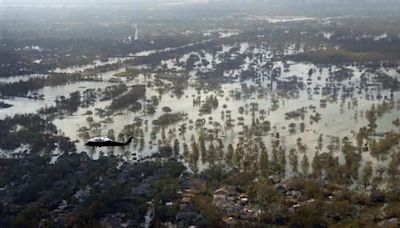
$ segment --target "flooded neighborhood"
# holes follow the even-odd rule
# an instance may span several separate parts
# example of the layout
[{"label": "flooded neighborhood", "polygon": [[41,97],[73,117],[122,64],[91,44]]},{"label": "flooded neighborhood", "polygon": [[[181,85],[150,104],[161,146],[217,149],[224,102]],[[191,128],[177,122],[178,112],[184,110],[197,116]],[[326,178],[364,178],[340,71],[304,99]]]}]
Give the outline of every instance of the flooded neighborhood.
[{"label": "flooded neighborhood", "polygon": [[[129,11],[124,1],[116,1],[107,8],[96,4],[95,11],[88,13],[88,5],[41,6],[29,7],[4,3],[0,39],[0,227],[29,227],[29,223],[41,227],[260,227],[271,226],[294,227],[361,227],[370,226],[395,227],[399,226],[400,122],[400,29],[397,25],[399,4],[388,1],[393,7],[376,8],[376,1],[370,0],[362,7],[357,3],[318,3],[314,0],[296,2],[297,10],[287,0],[279,4],[272,0],[250,3],[242,9],[236,8],[246,3],[240,1],[223,10],[226,0],[210,1],[140,3]],[[32,13],[17,20],[12,14]]]}]

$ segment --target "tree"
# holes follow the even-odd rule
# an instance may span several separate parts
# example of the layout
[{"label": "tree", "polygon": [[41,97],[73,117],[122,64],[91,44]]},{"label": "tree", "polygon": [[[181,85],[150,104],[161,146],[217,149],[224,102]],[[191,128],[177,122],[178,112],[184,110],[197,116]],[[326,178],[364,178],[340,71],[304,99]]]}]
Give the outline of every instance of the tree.
[{"label": "tree", "polygon": [[366,188],[371,184],[371,180],[373,175],[373,165],[371,161],[367,161],[362,171],[362,174],[361,181],[364,186],[364,188]]},{"label": "tree", "polygon": [[357,147],[358,145],[360,152],[361,150],[361,148],[363,144],[364,139],[367,139],[368,135],[367,128],[363,127],[364,128],[360,128],[359,132],[357,133],[356,137]]},{"label": "tree", "polygon": [[215,165],[216,157],[217,159],[216,152],[215,148],[213,144],[214,143],[210,143],[208,150],[208,155],[207,159],[210,165],[210,166],[214,166]]},{"label": "tree", "polygon": [[346,179],[350,182],[352,177],[354,180],[358,180],[359,176],[359,171],[361,159],[361,155],[358,152],[357,148],[353,146],[346,136],[342,141],[343,141],[343,143],[342,150],[345,156]]},{"label": "tree", "polygon": [[205,140],[201,137],[200,136],[199,143],[200,151],[202,162],[203,163],[205,163],[207,158],[207,152],[205,144]]},{"label": "tree", "polygon": [[161,130],[161,138],[164,144],[166,141],[166,134],[164,126],[163,126]]},{"label": "tree", "polygon": [[189,154],[189,149],[186,143],[183,145],[183,155],[186,161],[187,160],[188,160],[190,153]]},{"label": "tree", "polygon": [[376,108],[374,103],[371,108],[372,109],[366,112],[366,117],[369,123],[369,130],[368,128],[369,133],[373,133],[375,130],[377,126],[376,123],[377,118],[376,113]]},{"label": "tree", "polygon": [[222,163],[224,155],[224,144],[222,140],[220,139],[216,140],[218,141],[217,151],[217,155],[219,163]]},{"label": "tree", "polygon": [[175,139],[174,141],[173,152],[174,150],[174,155],[177,156],[179,155],[180,149],[180,143],[178,139]]},{"label": "tree", "polygon": [[107,135],[107,137],[113,140],[115,140],[115,136],[114,131],[113,129],[109,129]]},{"label": "tree", "polygon": [[278,165],[278,151],[275,145],[274,147],[273,145],[272,150],[272,162],[274,165]]},{"label": "tree", "polygon": [[259,168],[262,176],[264,177],[268,177],[269,175],[269,165],[268,152],[265,146],[262,143],[261,148],[259,163]]},{"label": "tree", "polygon": [[309,159],[307,155],[308,154],[304,154],[301,164],[302,172],[305,177],[307,177],[309,173],[310,166]]},{"label": "tree", "polygon": [[308,72],[308,75],[311,76],[313,75],[314,71],[314,69],[310,68]]},{"label": "tree", "polygon": [[233,164],[234,149],[232,145],[233,144],[229,144],[228,146],[228,150],[225,157],[225,161],[228,166],[232,166]]},{"label": "tree", "polygon": [[253,149],[251,153],[252,165],[255,167],[253,167],[255,171],[257,168],[257,164],[259,161],[259,156],[260,152],[259,148],[257,144],[255,144]]},{"label": "tree", "polygon": [[290,218],[289,223],[289,227],[328,227],[328,226],[321,215],[321,211],[323,208],[323,203],[318,200],[317,199],[317,203],[309,204],[299,208]]},{"label": "tree", "polygon": [[318,139],[318,150],[321,151],[323,147],[323,136],[321,133]]},{"label": "tree", "polygon": [[90,116],[86,118],[87,123],[88,121],[89,127],[90,129],[91,127],[94,122],[94,121],[93,117]]},{"label": "tree", "polygon": [[143,150],[145,145],[145,141],[144,137],[141,137],[139,141],[139,148],[141,149],[138,149],[142,151]]},{"label": "tree", "polygon": [[278,153],[279,161],[279,170],[281,175],[285,176],[286,170],[286,150],[282,147],[280,147],[279,150],[279,155]]},{"label": "tree", "polygon": [[387,173],[388,173],[390,179],[392,180],[396,180],[399,173],[399,167],[400,161],[398,153],[394,152],[393,152],[391,156],[391,161],[390,159],[389,165],[387,169]]},{"label": "tree", "polygon": [[257,205],[258,203],[261,207],[261,208],[265,209],[269,206],[274,203],[281,203],[283,199],[282,195],[271,186],[265,178],[260,177],[255,181],[250,184],[247,190],[247,192],[252,199],[256,199]]},{"label": "tree", "polygon": [[190,159],[197,163],[199,159],[199,151],[198,146],[196,142],[193,142],[192,145],[192,159]]},{"label": "tree", "polygon": [[162,109],[163,112],[167,114],[172,112],[172,109],[170,107],[166,106],[165,105]]},{"label": "tree", "polygon": [[315,154],[314,158],[313,159],[312,165],[313,173],[314,178],[320,178],[322,175],[322,166],[318,150]]},{"label": "tree", "polygon": [[292,168],[292,173],[297,173],[298,171],[298,157],[297,152],[293,147],[289,152],[289,161]]},{"label": "tree", "polygon": [[234,166],[239,167],[241,167],[241,163],[243,159],[244,153],[242,146],[239,143],[236,147],[236,149],[234,155]]}]

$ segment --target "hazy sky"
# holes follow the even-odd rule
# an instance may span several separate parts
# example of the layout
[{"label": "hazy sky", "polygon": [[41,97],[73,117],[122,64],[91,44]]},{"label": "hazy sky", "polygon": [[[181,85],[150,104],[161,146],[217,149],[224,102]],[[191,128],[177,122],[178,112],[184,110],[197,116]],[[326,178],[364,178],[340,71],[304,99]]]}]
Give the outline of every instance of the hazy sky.
[{"label": "hazy sky", "polygon": [[155,4],[169,4],[167,3],[173,4],[196,3],[207,2],[210,0],[0,0],[0,4],[11,5],[16,4],[39,5],[65,4],[82,4],[86,5],[93,4],[91,5],[108,4],[127,4],[125,3],[132,4],[144,4],[148,5]]},{"label": "hazy sky", "polygon": [[215,5],[222,5],[228,7],[233,5],[247,7],[248,6],[267,6],[271,3],[290,7],[294,6],[312,4],[316,3],[321,4],[325,4],[333,6],[347,4],[363,6],[370,5],[367,3],[377,3],[383,6],[400,6],[400,0],[0,0],[0,7],[9,6],[29,6],[27,7],[37,6],[85,6],[106,7],[112,5],[116,6],[127,5],[138,8],[145,7],[149,8],[149,7],[185,5],[200,3],[211,3],[210,6]]}]

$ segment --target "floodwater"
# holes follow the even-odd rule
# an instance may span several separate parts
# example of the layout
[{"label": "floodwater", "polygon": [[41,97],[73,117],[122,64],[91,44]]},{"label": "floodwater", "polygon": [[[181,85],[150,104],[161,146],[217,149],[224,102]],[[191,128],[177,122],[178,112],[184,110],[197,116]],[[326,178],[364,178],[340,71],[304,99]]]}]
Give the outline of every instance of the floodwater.
[{"label": "floodwater", "polygon": [[[225,72],[227,77],[234,75],[240,75],[245,69],[256,68],[259,78],[241,81],[237,79],[221,84],[221,88],[217,90],[212,90],[205,88],[196,91],[196,71],[202,72],[212,70],[214,65],[223,61],[222,56],[231,50],[233,46],[223,46],[221,51],[214,55],[205,51],[189,53],[181,57],[179,61],[186,61],[191,54],[198,55],[200,59],[193,72],[186,72],[192,77],[182,96],[177,97],[171,90],[161,95],[156,86],[147,86],[145,99],[141,100],[143,104],[153,96],[159,97],[159,104],[154,114],[145,114],[141,111],[135,112],[123,111],[117,115],[112,116],[112,122],[102,123],[96,134],[91,131],[91,137],[106,135],[109,129],[113,129],[116,137],[127,124],[133,124],[135,119],[141,118],[145,123],[142,127],[145,146],[141,149],[137,142],[122,148],[98,148],[94,149],[85,147],[85,139],[80,138],[78,129],[89,126],[86,113],[91,112],[95,122],[100,122],[105,120],[95,114],[97,108],[105,108],[112,102],[108,101],[98,101],[92,106],[85,108],[81,108],[71,116],[58,117],[53,121],[61,133],[75,141],[79,152],[85,151],[94,158],[98,157],[100,152],[122,154],[129,160],[132,153],[139,151],[143,158],[157,151],[158,142],[162,134],[158,126],[153,125],[153,121],[163,114],[162,108],[166,106],[171,107],[173,113],[181,112],[187,115],[184,120],[172,125],[165,126],[166,140],[172,144],[178,138],[180,142],[190,144],[193,138],[197,139],[201,133],[200,129],[196,129],[194,122],[199,119],[205,119],[204,130],[219,130],[219,136],[226,145],[231,144],[235,145],[242,136],[244,125],[251,126],[254,118],[263,119],[271,122],[271,131],[261,138],[269,146],[276,133],[280,133],[280,139],[287,149],[295,148],[298,137],[302,139],[303,144],[307,145],[309,156],[313,157],[319,136],[323,135],[325,149],[333,137],[348,137],[354,140],[354,132],[369,124],[364,115],[374,105],[381,104],[383,100],[372,99],[370,95],[376,97],[378,93],[384,97],[390,97],[390,91],[382,90],[379,86],[373,87],[367,92],[357,93],[358,89],[350,96],[342,98],[345,92],[341,89],[336,100],[326,102],[326,108],[321,101],[327,98],[319,90],[330,83],[328,79],[331,73],[339,69],[338,67],[318,66],[312,64],[278,61],[273,63],[273,69],[279,69],[279,80],[286,80],[290,77],[295,76],[307,86],[295,92],[293,96],[283,95],[278,92],[276,82],[271,81],[271,72],[267,71],[260,66],[270,61],[272,52],[269,48],[259,47],[255,48],[246,43],[238,45],[237,55],[246,54],[247,58],[239,68],[229,72]],[[0,118],[20,113],[35,113],[39,108],[52,105],[57,96],[67,96],[74,91],[83,91],[89,88],[102,89],[112,84],[107,80],[117,73],[125,69],[119,69],[102,74],[103,82],[80,82],[57,87],[47,87],[38,92],[45,95],[45,100],[41,101],[22,98],[9,99],[3,101],[13,104],[12,108],[0,110]],[[356,66],[346,67],[354,72],[352,77],[336,83],[338,88],[356,88],[360,86],[360,79],[365,70]],[[193,98],[200,97],[203,104],[207,97],[212,95],[217,97],[219,105],[210,114],[203,114],[199,112],[200,106],[193,106]],[[378,119],[378,132],[386,132],[397,129],[391,122],[399,117],[395,110]],[[154,82],[156,75],[140,75],[133,80],[129,81],[122,79],[128,86],[150,82]],[[104,64],[97,61],[91,65],[54,70],[58,72],[78,72]],[[305,108],[305,119],[286,119],[285,114],[299,109]],[[176,58],[162,62],[169,69],[179,69]],[[384,69],[383,71],[392,77],[399,77],[397,69]],[[234,127],[226,127],[225,121],[229,118],[228,112],[234,122]],[[318,122],[310,120],[310,115],[320,114],[321,118]],[[179,129],[184,123],[188,130],[183,134],[179,134]],[[206,66],[199,66],[203,58],[212,64]],[[394,101],[400,99],[400,93],[393,92]],[[296,53],[293,48],[289,47],[284,53]],[[259,109],[253,112],[250,107],[256,103]],[[112,59],[107,63],[118,62],[126,59]],[[369,155],[362,155],[365,160],[374,160]],[[243,93],[243,87],[252,88],[248,93]],[[237,99],[233,94],[241,92],[241,98]],[[313,74],[309,77],[309,69],[315,70]],[[300,130],[300,124],[304,124],[304,131]],[[253,65],[256,57],[258,65]],[[239,109],[245,109],[243,113],[239,113]],[[166,80],[162,81],[172,84]]]},{"label": "floodwater", "polygon": [[271,23],[278,23],[295,22],[308,21],[312,20],[316,20],[318,18],[310,17],[280,17],[260,16],[253,16],[249,18],[252,20],[263,21],[265,21]]}]

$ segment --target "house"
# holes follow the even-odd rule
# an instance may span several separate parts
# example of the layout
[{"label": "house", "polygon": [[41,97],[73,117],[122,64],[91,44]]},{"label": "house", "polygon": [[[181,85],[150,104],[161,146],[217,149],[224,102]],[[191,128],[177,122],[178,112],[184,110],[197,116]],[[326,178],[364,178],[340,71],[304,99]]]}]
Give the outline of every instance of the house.
[{"label": "house", "polygon": [[239,193],[237,192],[235,187],[231,186],[225,186],[223,187],[218,189],[214,191],[213,200],[213,204],[218,207],[222,209],[227,210],[233,208],[234,208],[235,204],[239,198]]},{"label": "house", "polygon": [[231,186],[225,186],[223,187],[218,189],[214,191],[214,196],[220,197],[224,197],[226,198],[234,196],[236,196],[240,193],[238,193],[235,187]]},{"label": "house", "polygon": [[133,221],[129,219],[126,222],[126,215],[122,213],[118,213],[114,214],[109,214],[102,218],[101,218],[100,222],[100,226],[102,227],[109,228],[115,228],[132,227],[133,225]]},{"label": "house", "polygon": [[190,189],[185,189],[184,193],[182,195],[181,203],[185,204],[189,204],[194,196],[199,192],[195,189],[189,188]]},{"label": "house", "polygon": [[206,221],[203,216],[199,214],[196,212],[181,212],[177,214],[176,215],[176,221],[178,225],[178,227],[187,227],[192,226],[201,227],[205,227]]},{"label": "house", "polygon": [[243,220],[249,220],[253,219],[257,217],[257,213],[252,207],[249,203],[249,198],[247,194],[238,192],[236,187],[230,186],[225,186],[214,191],[213,200],[213,204],[217,207],[225,211],[226,216]]},{"label": "house", "polygon": [[286,198],[289,199],[298,200],[300,201],[305,199],[305,198],[302,192],[293,190],[286,192]]},{"label": "house", "polygon": [[247,194],[244,193],[239,196],[239,201],[241,205],[245,205],[249,202],[249,198],[248,198]]}]

